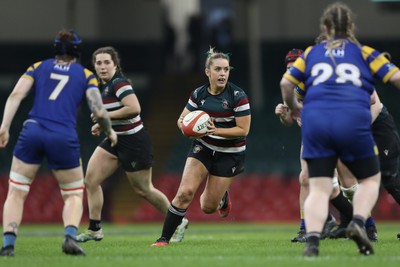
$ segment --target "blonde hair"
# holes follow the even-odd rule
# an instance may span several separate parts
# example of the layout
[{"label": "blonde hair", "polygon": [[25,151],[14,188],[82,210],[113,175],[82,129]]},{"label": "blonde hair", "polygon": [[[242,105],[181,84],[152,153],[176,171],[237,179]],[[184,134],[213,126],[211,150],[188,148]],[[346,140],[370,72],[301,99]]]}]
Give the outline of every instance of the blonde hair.
[{"label": "blonde hair", "polygon": [[210,47],[209,51],[206,52],[207,57],[205,63],[205,68],[209,69],[212,64],[214,59],[220,59],[218,58],[226,59],[229,63],[230,61],[230,56],[229,54],[216,51],[215,52],[215,48],[211,47]]},{"label": "blonde hair", "polygon": [[[361,48],[361,46],[354,34],[355,27],[354,20],[354,15],[350,8],[346,5],[340,2],[336,2],[328,6],[321,17],[320,21],[320,25],[322,33],[326,39],[327,42],[326,47],[332,60],[336,64],[335,60],[332,54],[332,49],[336,48],[343,43],[341,41],[335,41],[334,38],[344,38],[356,44]],[[324,28],[326,28],[326,33],[324,33]]]}]

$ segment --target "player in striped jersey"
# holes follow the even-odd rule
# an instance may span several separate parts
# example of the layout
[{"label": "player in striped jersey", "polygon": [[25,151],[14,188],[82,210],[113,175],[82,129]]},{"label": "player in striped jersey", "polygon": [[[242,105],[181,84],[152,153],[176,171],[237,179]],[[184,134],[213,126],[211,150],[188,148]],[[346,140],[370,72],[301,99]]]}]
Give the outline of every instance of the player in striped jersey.
[{"label": "player in striped jersey", "polygon": [[[169,204],[167,197],[152,185],[152,167],[153,161],[152,144],[149,135],[144,127],[140,114],[141,108],[139,101],[130,82],[122,72],[119,55],[116,49],[112,47],[103,47],[96,50],[93,54],[92,62],[99,80],[103,102],[111,119],[113,128],[118,136],[118,146],[112,147],[108,139],[104,139],[95,150],[90,159],[88,164],[85,182],[89,206],[89,229],[76,237],[79,242],[85,242],[89,240],[100,241],[104,236],[101,226],[101,213],[104,201],[101,183],[115,172],[121,165],[130,183],[137,194],[148,201],[163,214],[166,214]],[[184,231],[188,222],[186,218],[177,230],[180,234],[176,241],[182,241]],[[95,136],[100,134],[99,124],[95,123],[92,128],[92,132]]]},{"label": "player in striped jersey", "polygon": [[4,206],[3,229],[4,233],[3,244],[0,254],[2,256],[14,256],[14,247],[19,227],[22,219],[24,202],[28,194],[32,183],[44,157],[46,157],[48,164],[59,184],[64,202],[63,216],[65,237],[62,247],[62,251],[67,254],[78,255],[85,255],[84,251],[76,244],[75,238],[82,214],[82,202],[84,186],[83,177],[83,171],[80,158],[80,147],[76,129],[77,110],[81,102],[86,98],[90,108],[99,124],[99,128],[106,134],[110,143],[114,146],[117,141],[117,136],[111,127],[111,123],[107,113],[102,104],[97,81],[92,72],[86,69],[76,62],[80,55],[81,40],[76,33],[72,31],[63,30],[58,33],[54,43],[55,57],[35,63],[24,73],[15,86],[7,101],[0,130],[0,147],[6,147],[9,137],[9,128],[21,102],[33,88],[34,92],[34,102],[28,118],[25,122],[15,147],[10,174],[8,195]]},{"label": "player in striped jersey", "polygon": [[[352,220],[346,230],[346,235],[357,243],[359,252],[366,255],[374,253],[373,247],[368,239],[364,226],[365,221],[377,200],[381,178],[377,147],[373,138],[371,128],[371,113],[370,109],[371,97],[374,91],[374,80],[379,79],[385,82],[390,82],[400,89],[400,70],[387,60],[384,55],[370,47],[360,44],[354,35],[354,24],[352,11],[345,5],[341,3],[334,3],[327,8],[321,18],[321,29],[327,37],[327,41],[308,48],[301,57],[296,60],[292,68],[285,73],[281,81],[281,87],[283,99],[287,103],[295,118],[299,117],[301,112],[302,126],[303,152],[302,156],[307,162],[310,180],[310,193],[305,204],[305,216],[307,228],[307,243],[302,255],[309,256],[317,256],[319,252],[319,238],[328,210],[328,199],[333,187],[331,181],[338,158],[342,161],[358,179],[359,186],[353,198],[354,211]],[[293,89],[300,82],[305,82],[306,94],[303,106],[294,100]]]},{"label": "player in striped jersey", "polygon": [[201,209],[208,214],[218,211],[221,217],[228,216],[231,206],[228,191],[236,176],[244,171],[244,165],[246,145],[246,137],[250,129],[251,116],[249,100],[245,92],[239,87],[228,81],[231,68],[228,55],[210,49],[205,65],[205,72],[210,82],[193,91],[177,123],[181,130],[183,117],[193,110],[201,110],[207,112],[212,118],[207,135],[193,141],[187,158],[178,192],[172,201],[165,219],[161,237],[152,246],[167,246],[174,231],[181,222],[201,183],[206,179],[206,186],[200,198]]}]

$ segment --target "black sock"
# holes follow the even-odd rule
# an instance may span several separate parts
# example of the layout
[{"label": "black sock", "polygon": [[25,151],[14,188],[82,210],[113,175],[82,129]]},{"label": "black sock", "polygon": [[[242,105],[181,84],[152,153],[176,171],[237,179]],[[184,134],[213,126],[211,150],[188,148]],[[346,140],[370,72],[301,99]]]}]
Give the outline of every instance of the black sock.
[{"label": "black sock", "polygon": [[344,217],[343,213],[340,213],[340,221],[339,228],[343,228],[347,227],[351,220],[352,219],[348,219],[345,215]]},{"label": "black sock", "polygon": [[363,216],[355,215],[352,220],[353,221],[358,225],[363,228],[365,224],[365,220],[366,222],[365,218],[361,217]]},{"label": "black sock", "polygon": [[382,175],[381,182],[382,180],[382,184],[389,194],[391,194],[398,204],[400,205],[400,173],[396,173],[398,174],[395,176],[386,176]]},{"label": "black sock", "polygon": [[171,204],[168,209],[168,210],[164,223],[162,231],[162,237],[166,238],[169,241],[174,233],[177,227],[180,224],[186,213],[187,209],[180,209],[176,207]]},{"label": "black sock", "polygon": [[341,191],[338,196],[331,200],[331,202],[336,209],[340,212],[341,220],[341,225],[345,225],[343,223],[347,223],[352,219],[353,213],[353,208],[352,204],[348,201],[348,199],[344,197],[344,196]]},{"label": "black sock", "polygon": [[101,229],[101,220],[95,220],[89,219],[89,227],[88,229],[93,231],[97,231]]},{"label": "black sock", "polygon": [[317,232],[309,232],[311,233],[307,233],[307,238],[306,236],[307,242],[308,244],[314,246],[319,247],[320,240],[321,234]]}]

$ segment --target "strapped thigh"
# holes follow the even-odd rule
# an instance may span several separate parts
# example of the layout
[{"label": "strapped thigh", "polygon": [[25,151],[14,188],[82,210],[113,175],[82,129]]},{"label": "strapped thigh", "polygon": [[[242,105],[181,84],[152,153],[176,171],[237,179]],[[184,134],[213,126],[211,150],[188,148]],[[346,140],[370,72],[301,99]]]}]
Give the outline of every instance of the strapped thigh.
[{"label": "strapped thigh", "polygon": [[31,183],[32,183],[32,180],[27,177],[24,176],[13,171],[11,171],[9,177],[9,185],[14,187],[20,190],[24,191],[29,192]]},{"label": "strapped thigh", "polygon": [[68,183],[60,184],[60,190],[62,195],[78,194],[83,193],[84,188],[84,181],[85,180],[81,179],[80,180]]}]

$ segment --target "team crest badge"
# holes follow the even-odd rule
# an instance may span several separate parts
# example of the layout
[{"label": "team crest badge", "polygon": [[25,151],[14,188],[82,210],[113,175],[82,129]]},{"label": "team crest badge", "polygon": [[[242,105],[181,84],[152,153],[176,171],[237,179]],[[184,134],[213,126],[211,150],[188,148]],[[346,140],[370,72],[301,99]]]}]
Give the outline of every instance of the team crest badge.
[{"label": "team crest badge", "polygon": [[229,104],[227,100],[225,98],[222,102],[222,106],[224,109],[228,109],[229,108]]}]

